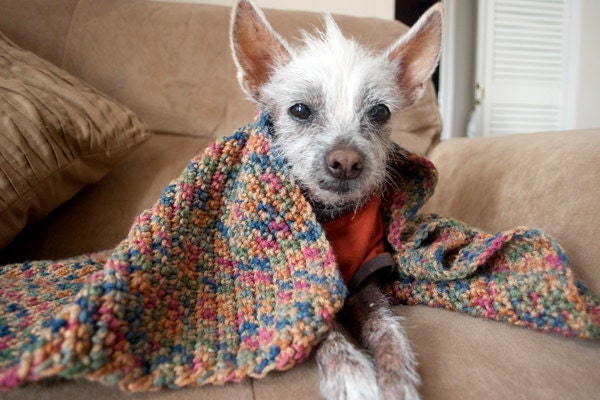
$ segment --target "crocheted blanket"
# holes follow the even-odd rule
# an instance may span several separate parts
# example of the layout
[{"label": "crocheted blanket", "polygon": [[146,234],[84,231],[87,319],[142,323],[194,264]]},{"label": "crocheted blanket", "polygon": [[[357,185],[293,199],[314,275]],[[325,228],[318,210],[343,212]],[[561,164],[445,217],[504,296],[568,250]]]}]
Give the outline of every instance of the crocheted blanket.
[{"label": "crocheted blanket", "polygon": [[[60,261],[27,262],[0,267],[0,388],[10,388],[47,377],[81,378],[119,384],[125,390],[140,390],[222,383],[260,377],[273,370],[284,370],[303,361],[328,330],[348,293],[336,268],[334,253],[310,206],[269,144],[268,119],[263,115],[255,122],[214,144],[192,160],[180,176],[169,184],[153,207],[138,215],[127,237],[113,250]],[[393,302],[441,307],[550,332],[586,338],[600,338],[600,302],[574,279],[562,249],[550,238],[538,231],[522,228],[492,236],[454,220],[419,213],[419,209],[432,193],[437,175],[431,162],[398,147],[394,163],[397,185],[386,193],[382,214],[391,251],[398,268],[385,288]]]}]

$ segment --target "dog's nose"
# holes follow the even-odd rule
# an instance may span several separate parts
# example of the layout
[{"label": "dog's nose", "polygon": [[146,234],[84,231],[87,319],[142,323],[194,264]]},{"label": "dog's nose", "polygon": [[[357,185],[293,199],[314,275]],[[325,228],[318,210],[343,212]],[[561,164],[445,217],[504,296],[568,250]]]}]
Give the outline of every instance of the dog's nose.
[{"label": "dog's nose", "polygon": [[326,156],[326,162],[329,173],[334,177],[338,179],[353,179],[358,177],[361,173],[364,167],[364,157],[356,150],[350,147],[338,147],[329,152]]}]

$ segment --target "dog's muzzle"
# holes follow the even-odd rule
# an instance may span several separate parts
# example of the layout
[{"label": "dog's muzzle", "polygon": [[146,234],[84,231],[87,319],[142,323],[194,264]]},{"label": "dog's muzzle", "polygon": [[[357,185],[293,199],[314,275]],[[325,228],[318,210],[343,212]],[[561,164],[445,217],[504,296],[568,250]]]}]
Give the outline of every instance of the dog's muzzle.
[{"label": "dog's muzzle", "polygon": [[352,146],[346,145],[341,145],[335,147],[325,155],[325,163],[327,171],[331,177],[340,180],[349,180],[358,178],[361,174],[364,168],[365,162],[364,157],[357,149]]}]

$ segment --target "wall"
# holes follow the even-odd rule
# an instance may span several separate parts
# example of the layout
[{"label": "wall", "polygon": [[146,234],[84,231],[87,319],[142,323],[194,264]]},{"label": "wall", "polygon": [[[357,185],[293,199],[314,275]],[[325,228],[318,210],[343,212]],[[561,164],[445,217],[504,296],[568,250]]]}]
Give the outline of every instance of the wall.
[{"label": "wall", "polygon": [[[344,1],[334,0],[305,0],[301,2],[294,0],[253,0],[260,7],[281,9],[298,10],[318,12],[330,12],[334,14],[341,14],[368,17],[375,17],[387,19],[394,19],[394,0],[371,0],[367,1],[361,0],[348,0]],[[160,0],[163,1],[173,1],[225,5],[229,6],[233,4],[233,0]]]},{"label": "wall", "polygon": [[580,41],[579,58],[579,66],[576,79],[576,100],[574,114],[574,128],[585,128],[600,127],[600,45],[598,41],[600,37],[600,24],[597,23],[600,19],[600,1],[596,0],[579,0],[581,17],[579,37]]},{"label": "wall", "polygon": [[475,37],[477,18],[476,5],[477,0],[443,0],[446,8],[446,17],[444,43],[440,66],[440,91],[439,96],[440,110],[444,124],[442,138],[461,137],[467,135],[467,127],[474,105],[475,69]]}]

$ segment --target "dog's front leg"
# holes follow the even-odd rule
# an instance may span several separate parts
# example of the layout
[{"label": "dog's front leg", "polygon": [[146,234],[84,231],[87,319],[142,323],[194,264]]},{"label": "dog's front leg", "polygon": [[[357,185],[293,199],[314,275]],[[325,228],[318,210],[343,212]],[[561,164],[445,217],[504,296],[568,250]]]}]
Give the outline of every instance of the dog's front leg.
[{"label": "dog's front leg", "polygon": [[319,346],[316,352],[316,360],[319,367],[321,393],[326,400],[379,400],[380,396],[374,365],[368,356],[351,343],[347,337],[340,331],[341,327],[337,326],[333,329]]},{"label": "dog's front leg", "polygon": [[393,313],[388,301],[380,290],[375,278],[368,281],[355,293],[348,300],[345,306],[346,315],[351,329],[362,345],[372,353],[377,371],[377,379],[382,399],[387,400],[398,399],[411,400],[420,398],[417,388],[420,381],[416,368],[416,361],[405,332],[401,324],[400,318]]}]

